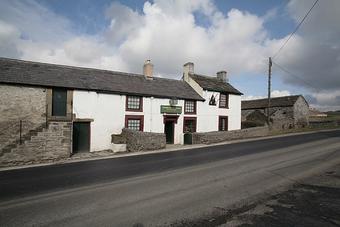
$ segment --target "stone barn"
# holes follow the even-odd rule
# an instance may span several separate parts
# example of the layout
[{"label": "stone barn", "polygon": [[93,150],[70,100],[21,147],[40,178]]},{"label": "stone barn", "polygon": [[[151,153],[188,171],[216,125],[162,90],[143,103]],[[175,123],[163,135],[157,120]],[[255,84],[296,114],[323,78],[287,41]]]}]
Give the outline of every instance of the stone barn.
[{"label": "stone barn", "polygon": [[[271,100],[270,115],[270,120],[274,129],[286,129],[304,127],[309,125],[309,106],[305,98],[301,95],[295,95],[293,96],[288,96],[272,98]],[[244,128],[258,126],[262,126],[267,125],[267,119],[268,99],[258,99],[254,100],[242,101],[241,107],[242,109],[242,127]]]}]

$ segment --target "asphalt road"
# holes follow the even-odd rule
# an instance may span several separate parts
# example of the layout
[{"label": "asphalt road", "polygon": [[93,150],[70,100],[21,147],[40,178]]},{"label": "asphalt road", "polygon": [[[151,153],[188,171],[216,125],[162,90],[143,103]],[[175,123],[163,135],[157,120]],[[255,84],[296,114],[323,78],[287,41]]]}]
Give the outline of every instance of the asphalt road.
[{"label": "asphalt road", "polygon": [[21,226],[44,225],[63,226],[67,225],[78,226],[150,226],[165,225],[180,226],[193,220],[214,214],[230,208],[230,206],[241,206],[252,201],[285,189],[297,180],[322,171],[327,168],[340,162],[340,130],[276,138],[172,152],[66,164],[0,172],[0,226]]}]

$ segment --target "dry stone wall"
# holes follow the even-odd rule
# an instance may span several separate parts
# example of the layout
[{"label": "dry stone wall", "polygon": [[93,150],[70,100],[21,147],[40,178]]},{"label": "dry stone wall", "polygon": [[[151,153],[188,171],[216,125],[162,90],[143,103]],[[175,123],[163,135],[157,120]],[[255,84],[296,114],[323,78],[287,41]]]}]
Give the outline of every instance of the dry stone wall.
[{"label": "dry stone wall", "polygon": [[166,138],[164,133],[163,133],[141,132],[127,129],[123,129],[122,133],[123,137],[125,137],[127,151],[132,152],[151,150],[153,150],[165,148],[166,144]]},{"label": "dry stone wall", "polygon": [[252,127],[254,128],[240,129],[242,130],[224,131],[207,132],[201,133],[192,133],[192,140],[193,144],[208,144],[215,143],[232,140],[249,138],[256,137],[266,136],[269,135],[269,131],[268,127]]}]

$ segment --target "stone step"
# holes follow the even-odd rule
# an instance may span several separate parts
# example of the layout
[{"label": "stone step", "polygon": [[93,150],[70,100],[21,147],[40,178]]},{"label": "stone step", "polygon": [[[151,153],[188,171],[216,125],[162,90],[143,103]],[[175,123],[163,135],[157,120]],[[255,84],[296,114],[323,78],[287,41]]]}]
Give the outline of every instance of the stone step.
[{"label": "stone step", "polygon": [[20,143],[20,139],[18,139],[14,140],[14,141],[3,148],[0,152],[0,156],[1,156],[5,153],[9,153],[12,150],[16,148],[25,144],[32,139],[32,137],[38,136],[38,133],[42,132],[45,128],[45,124],[43,124],[34,129],[30,130],[26,134],[22,135],[21,140],[21,145]]}]

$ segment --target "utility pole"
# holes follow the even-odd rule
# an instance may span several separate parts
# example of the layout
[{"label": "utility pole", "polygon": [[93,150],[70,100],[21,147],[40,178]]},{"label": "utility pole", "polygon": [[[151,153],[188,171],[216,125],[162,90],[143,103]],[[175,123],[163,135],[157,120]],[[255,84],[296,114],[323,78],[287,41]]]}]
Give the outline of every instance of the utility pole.
[{"label": "utility pole", "polygon": [[268,127],[270,127],[270,114],[271,98],[271,75],[272,61],[271,57],[269,57],[269,61],[268,74],[268,100],[267,115],[267,119]]}]

